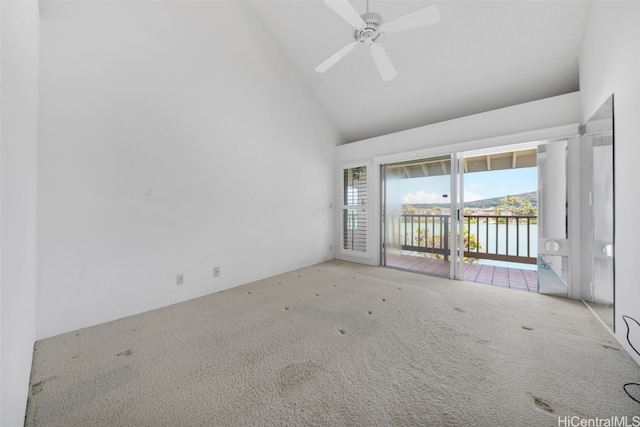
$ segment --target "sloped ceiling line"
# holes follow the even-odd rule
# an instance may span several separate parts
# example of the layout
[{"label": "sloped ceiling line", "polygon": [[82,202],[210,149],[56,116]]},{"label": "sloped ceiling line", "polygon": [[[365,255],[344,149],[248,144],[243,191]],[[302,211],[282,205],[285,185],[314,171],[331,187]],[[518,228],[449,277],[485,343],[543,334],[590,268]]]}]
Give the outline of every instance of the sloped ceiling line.
[{"label": "sloped ceiling line", "polygon": [[[287,0],[277,1],[249,0],[251,7],[298,72],[347,142],[351,142],[572,92],[579,90],[578,61],[580,46],[590,6],[590,1],[486,1],[370,0],[370,10],[389,20],[434,3],[440,8],[441,21],[433,26],[382,36],[385,49],[398,71],[398,77],[388,82],[382,81],[365,47],[360,46],[325,73],[317,73],[313,68],[353,39],[353,29],[320,0]],[[351,2],[359,13],[365,13],[366,1],[359,0]]]}]

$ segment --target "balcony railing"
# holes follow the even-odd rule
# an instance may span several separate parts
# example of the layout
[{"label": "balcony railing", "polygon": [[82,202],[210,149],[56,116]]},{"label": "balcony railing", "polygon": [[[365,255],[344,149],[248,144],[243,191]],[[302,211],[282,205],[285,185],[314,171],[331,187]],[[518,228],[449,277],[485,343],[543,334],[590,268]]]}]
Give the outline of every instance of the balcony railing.
[{"label": "balcony railing", "polygon": [[450,215],[401,215],[400,228],[400,236],[404,236],[401,246],[402,250],[442,255],[446,261],[449,256],[449,235]]},{"label": "balcony railing", "polygon": [[[483,259],[532,264],[537,264],[537,216],[514,216],[468,215],[464,217],[465,233],[465,249],[464,254],[465,258]],[[448,261],[450,249],[450,215],[401,215],[400,225],[401,246],[402,250],[416,252],[438,254]]]}]

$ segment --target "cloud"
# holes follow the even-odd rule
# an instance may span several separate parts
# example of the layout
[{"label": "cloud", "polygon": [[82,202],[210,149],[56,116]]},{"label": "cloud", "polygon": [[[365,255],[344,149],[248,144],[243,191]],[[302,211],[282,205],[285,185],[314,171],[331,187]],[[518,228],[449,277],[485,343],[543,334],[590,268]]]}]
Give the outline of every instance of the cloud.
[{"label": "cloud", "polygon": [[473,190],[475,190],[480,189],[484,187],[483,185],[476,182],[465,181],[465,186]]},{"label": "cloud", "polygon": [[481,192],[485,194],[489,194],[489,197],[486,196],[482,198],[488,198],[495,197],[492,195],[499,194],[507,194],[508,192],[506,187],[503,183],[499,182],[500,177],[493,180],[498,182],[483,183],[479,183],[474,181],[469,181],[465,180],[465,188],[470,190],[474,192]]},{"label": "cloud", "polygon": [[[442,203],[447,203],[451,200],[448,198],[443,198],[441,193],[427,193],[423,191],[419,191],[414,193],[409,193],[402,198],[402,203],[409,204],[419,204]],[[470,202],[484,199],[485,197],[475,193],[468,191],[464,192],[465,202]]]},{"label": "cloud", "polygon": [[464,201],[467,202],[471,202],[485,199],[485,197],[481,195],[474,193],[465,190],[464,195]]},{"label": "cloud", "polygon": [[409,193],[402,198],[402,202],[406,204],[415,204],[438,203],[446,203],[449,199],[442,198],[442,194],[436,193],[427,193],[423,191],[419,191],[415,193]]}]

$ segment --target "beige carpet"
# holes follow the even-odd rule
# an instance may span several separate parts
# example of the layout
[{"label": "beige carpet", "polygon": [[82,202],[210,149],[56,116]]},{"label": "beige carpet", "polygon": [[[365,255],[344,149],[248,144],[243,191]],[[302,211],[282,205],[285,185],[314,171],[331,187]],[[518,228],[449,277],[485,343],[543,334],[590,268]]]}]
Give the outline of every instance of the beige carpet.
[{"label": "beige carpet", "polygon": [[331,261],[173,306],[40,341],[36,345],[26,426],[267,426],[292,425],[363,426],[468,426],[558,426],[558,417],[602,418],[640,416],[640,405],[624,393],[623,384],[640,381],[640,369],[581,302],[392,270]]}]

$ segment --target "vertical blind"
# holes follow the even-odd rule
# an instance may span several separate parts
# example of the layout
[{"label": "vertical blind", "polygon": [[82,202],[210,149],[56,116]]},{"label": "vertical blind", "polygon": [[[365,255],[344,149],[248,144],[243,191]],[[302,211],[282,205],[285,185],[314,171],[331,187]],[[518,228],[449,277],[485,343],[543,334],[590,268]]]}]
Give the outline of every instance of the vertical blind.
[{"label": "vertical blind", "polygon": [[343,169],[343,249],[361,252],[367,252],[367,205],[368,201],[367,188],[367,166],[360,166],[358,167]]}]

